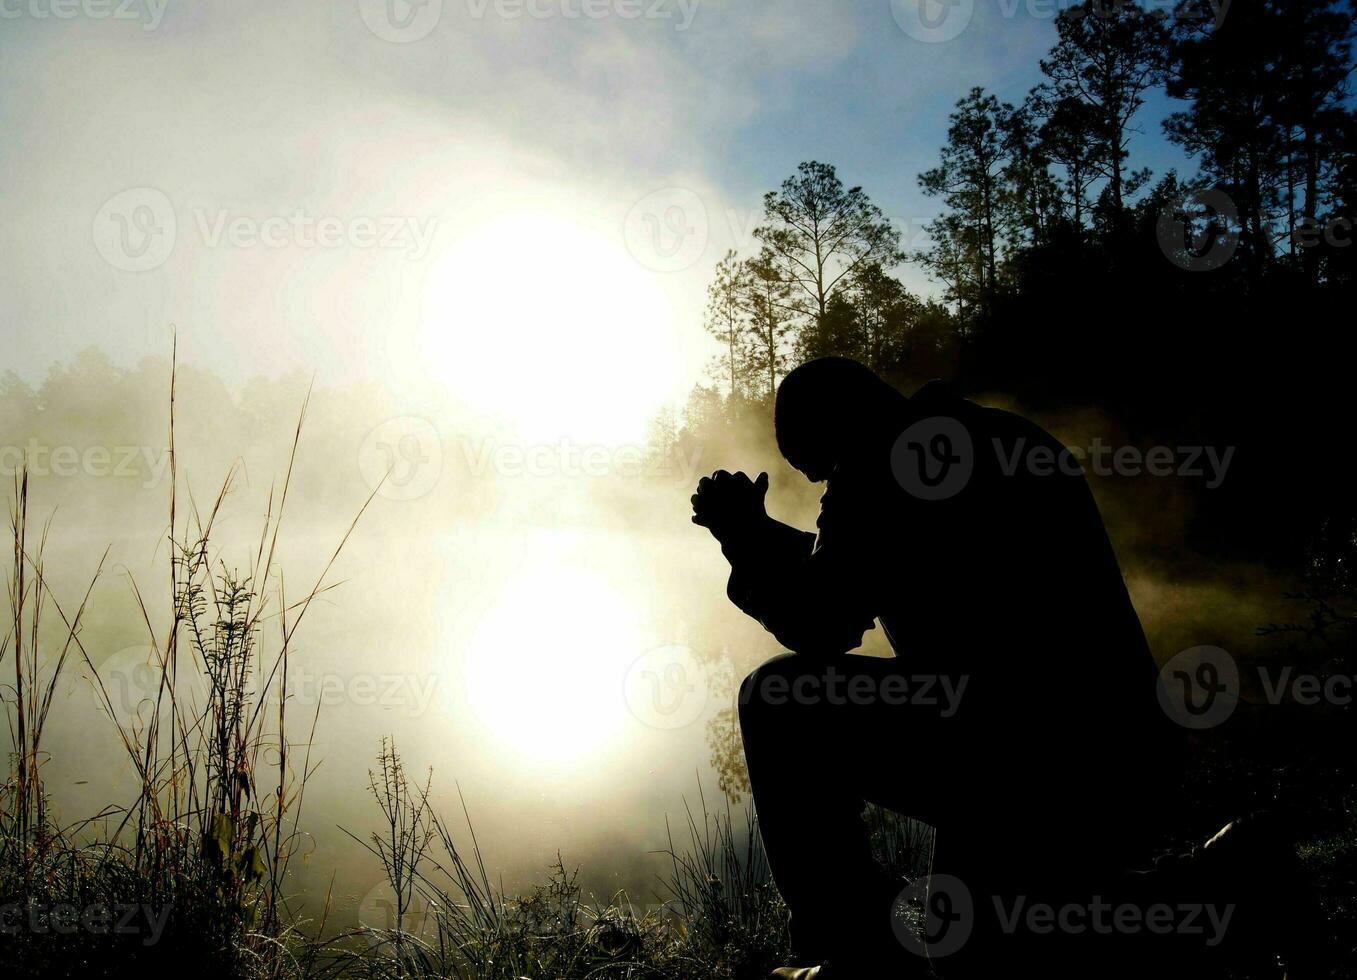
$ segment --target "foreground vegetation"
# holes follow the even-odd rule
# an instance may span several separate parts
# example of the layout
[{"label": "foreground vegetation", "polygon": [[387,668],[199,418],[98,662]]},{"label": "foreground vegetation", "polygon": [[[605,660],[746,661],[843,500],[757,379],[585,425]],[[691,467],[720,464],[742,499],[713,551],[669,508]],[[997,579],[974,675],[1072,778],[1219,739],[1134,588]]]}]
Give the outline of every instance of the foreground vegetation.
[{"label": "foreground vegetation", "polygon": [[[331,895],[314,920],[299,914],[288,868],[300,849],[306,783],[319,762],[309,755],[317,717],[291,718],[287,690],[293,639],[360,517],[343,534],[319,578],[299,600],[287,597],[274,560],[291,478],[290,463],[244,572],[227,568],[213,540],[214,524],[232,482],[229,478],[206,511],[169,496],[169,622],[157,624],[146,594],[134,583],[133,597],[146,628],[150,684],[127,724],[83,634],[86,605],[103,568],[102,559],[78,603],[62,602],[44,572],[47,527],[33,528],[27,474],[16,478],[11,516],[14,556],[9,573],[10,618],[0,644],[0,661],[14,672],[1,689],[13,748],[11,773],[0,789],[0,922],[7,973],[18,976],[124,976],[142,968],[190,970],[198,977],[737,977],[760,977],[787,957],[787,916],[763,860],[755,824],[701,805],[670,844],[663,902],[639,912],[624,893],[602,901],[587,898],[564,863],[528,895],[507,895],[493,885],[468,820],[471,847],[465,851],[429,801],[430,783],[412,784],[393,743],[383,743],[370,783],[382,831],[354,836],[386,870],[392,897],[388,921],[340,932],[330,920]],[[46,787],[44,733],[62,677],[79,663],[109,718],[91,719],[119,741],[136,774],[136,799],[69,826],[56,825]],[[174,480],[173,393],[170,412],[171,486]],[[292,441],[294,461],[305,415],[304,406]]]}]

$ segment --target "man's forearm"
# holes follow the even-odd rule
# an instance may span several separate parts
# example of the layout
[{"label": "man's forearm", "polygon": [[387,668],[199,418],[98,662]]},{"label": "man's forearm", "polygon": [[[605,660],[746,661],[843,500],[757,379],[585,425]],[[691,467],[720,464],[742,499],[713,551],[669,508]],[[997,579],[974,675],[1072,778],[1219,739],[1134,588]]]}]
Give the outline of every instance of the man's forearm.
[{"label": "man's forearm", "polygon": [[791,570],[800,567],[809,557],[815,544],[815,535],[795,528],[763,515],[759,521],[744,526],[721,540],[722,550],[732,568],[727,587],[727,596],[738,608],[768,628],[768,618],[787,591],[786,576]]},{"label": "man's forearm", "polygon": [[857,611],[859,596],[844,596],[843,588],[853,589],[845,575],[816,575],[812,557],[817,536],[766,517],[721,540],[723,551],[733,568],[727,586],[727,596],[741,610],[759,622],[793,652],[825,656],[839,655],[860,645],[864,633],[873,628],[873,616],[865,610]]},{"label": "man's forearm", "polygon": [[802,559],[808,556],[814,547],[815,535],[775,520],[765,514],[756,522],[732,529],[721,536],[720,541],[723,553],[734,569],[746,566]]}]

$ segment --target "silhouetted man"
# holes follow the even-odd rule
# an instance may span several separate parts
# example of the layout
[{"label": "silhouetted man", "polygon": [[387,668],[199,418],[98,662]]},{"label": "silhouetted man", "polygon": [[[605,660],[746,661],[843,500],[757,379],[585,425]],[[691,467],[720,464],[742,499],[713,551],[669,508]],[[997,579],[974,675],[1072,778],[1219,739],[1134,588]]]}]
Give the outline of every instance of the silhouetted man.
[{"label": "silhouetted man", "polygon": [[[826,483],[815,534],[774,521],[763,509],[768,478],[719,472],[701,481],[693,498],[694,522],[709,528],[732,566],[727,595],[791,651],[752,672],[740,690],[740,719],[753,794],[772,874],[792,913],[793,941],[799,956],[828,966],[783,977],[907,976],[926,969],[892,928],[891,908],[901,888],[872,858],[862,811],[867,800],[927,822],[938,829],[932,879],[969,894],[932,895],[936,914],[957,919],[972,935],[950,959],[964,976],[985,976],[1012,945],[994,896],[1031,902],[1095,890],[1146,858],[1149,809],[1162,798],[1174,738],[1156,700],[1157,671],[1093,498],[1073,456],[1035,423],[961,399],[936,381],[908,399],[856,361],[828,357],[801,366],[787,376],[777,392],[775,422],[779,451],[808,480]],[[878,620],[896,657],[849,655]],[[935,935],[934,957],[949,940]]]}]

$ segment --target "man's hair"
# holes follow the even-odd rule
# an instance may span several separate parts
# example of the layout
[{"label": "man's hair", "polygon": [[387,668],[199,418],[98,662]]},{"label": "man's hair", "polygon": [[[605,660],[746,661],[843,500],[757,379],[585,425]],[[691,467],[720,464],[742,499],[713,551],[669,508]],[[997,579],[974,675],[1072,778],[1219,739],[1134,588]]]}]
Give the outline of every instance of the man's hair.
[{"label": "man's hair", "polygon": [[791,371],[778,386],[775,405],[775,432],[780,453],[795,466],[803,469],[809,461],[822,457],[825,447],[850,445],[865,437],[881,423],[897,417],[908,402],[901,393],[860,362],[845,357],[824,357],[807,362]]}]

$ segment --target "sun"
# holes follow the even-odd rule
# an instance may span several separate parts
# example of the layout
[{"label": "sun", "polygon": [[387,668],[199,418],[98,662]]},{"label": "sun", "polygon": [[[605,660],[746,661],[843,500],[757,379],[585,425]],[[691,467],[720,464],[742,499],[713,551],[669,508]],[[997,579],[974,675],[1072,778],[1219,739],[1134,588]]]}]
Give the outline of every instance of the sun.
[{"label": "sun", "polygon": [[634,611],[627,599],[600,577],[559,562],[547,562],[519,576],[503,592],[479,624],[467,655],[467,696],[474,716],[499,744],[521,758],[559,761],[584,758],[597,751],[622,731],[629,717],[624,688],[627,667],[644,652]]},{"label": "sun", "polygon": [[423,298],[423,355],[425,369],[476,410],[503,417],[529,439],[614,444],[641,438],[647,422],[676,389],[678,363],[675,319],[654,274],[641,266],[620,245],[578,223],[553,213],[527,212],[502,216],[478,228],[430,265]]}]

